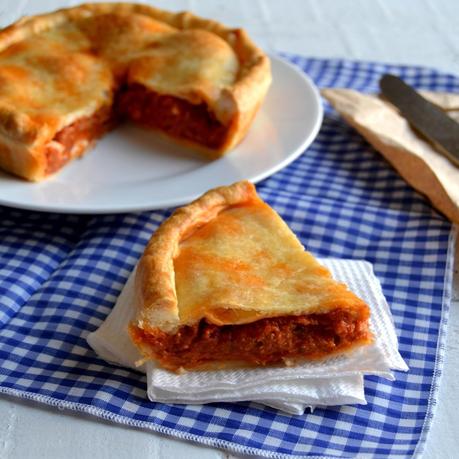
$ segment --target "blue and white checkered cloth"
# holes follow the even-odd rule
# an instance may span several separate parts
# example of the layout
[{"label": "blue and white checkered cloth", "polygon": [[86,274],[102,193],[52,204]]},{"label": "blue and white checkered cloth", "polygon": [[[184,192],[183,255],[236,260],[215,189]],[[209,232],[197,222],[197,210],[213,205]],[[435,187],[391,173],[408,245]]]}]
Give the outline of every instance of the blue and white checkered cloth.
[{"label": "blue and white checkered cloth", "polygon": [[[249,403],[190,406],[151,403],[145,396],[145,376],[130,370],[110,365],[97,358],[86,342],[86,335],[99,326],[110,311],[122,287],[151,234],[169,212],[159,211],[134,214],[95,216],[72,216],[23,211],[0,207],[0,392],[88,413],[117,422],[140,427],[238,452],[279,458],[291,455],[321,457],[414,457],[421,453],[432,418],[442,364],[446,324],[450,299],[454,235],[451,224],[434,212],[424,198],[411,189],[371,147],[328,107],[323,125],[316,141],[298,160],[259,185],[260,195],[281,214],[308,249],[319,256],[365,259],[373,264],[391,306],[400,342],[400,351],[410,368],[409,373],[398,373],[396,382],[369,376],[365,382],[368,405],[315,410],[302,416],[290,416]],[[337,60],[309,59],[287,56],[311,76],[319,87],[348,87],[367,92],[376,91],[378,79],[384,71],[398,74],[417,88],[459,92],[459,78],[428,69]]]}]

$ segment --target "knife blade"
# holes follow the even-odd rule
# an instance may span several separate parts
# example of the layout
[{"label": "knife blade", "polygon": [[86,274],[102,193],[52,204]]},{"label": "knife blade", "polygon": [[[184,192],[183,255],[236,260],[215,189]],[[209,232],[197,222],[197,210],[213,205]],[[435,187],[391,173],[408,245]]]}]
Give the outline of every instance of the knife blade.
[{"label": "knife blade", "polygon": [[450,161],[459,167],[459,124],[452,119],[439,108],[424,98],[410,86],[396,76],[389,74],[385,74],[380,80],[379,84],[382,93],[386,99],[398,108],[402,116],[410,123],[412,127],[429,141],[436,149],[447,157]]}]

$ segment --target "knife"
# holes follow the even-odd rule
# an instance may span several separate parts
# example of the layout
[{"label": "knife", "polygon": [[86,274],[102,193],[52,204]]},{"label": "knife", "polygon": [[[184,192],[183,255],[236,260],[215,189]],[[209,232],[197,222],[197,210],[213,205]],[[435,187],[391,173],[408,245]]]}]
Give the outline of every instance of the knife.
[{"label": "knife", "polygon": [[399,78],[393,75],[386,74],[379,80],[380,88],[382,93],[386,99],[398,108],[402,116],[410,123],[412,127],[427,139],[436,149],[447,157],[450,161],[459,167],[459,124],[452,119],[439,108],[424,98],[410,86],[405,83]]}]

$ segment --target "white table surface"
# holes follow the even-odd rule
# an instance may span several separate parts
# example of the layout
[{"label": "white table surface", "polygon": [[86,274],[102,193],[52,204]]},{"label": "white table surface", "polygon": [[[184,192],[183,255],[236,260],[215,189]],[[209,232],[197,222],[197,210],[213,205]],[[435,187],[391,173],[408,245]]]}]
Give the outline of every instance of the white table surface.
[{"label": "white table surface", "polygon": [[[259,45],[270,52],[287,51],[314,57],[333,57],[430,66],[459,75],[459,0],[253,0],[215,0],[201,1],[159,0],[151,3],[172,10],[189,9],[205,17],[211,17],[232,26],[245,27]],[[225,452],[168,438],[152,433],[128,428],[83,415],[64,412],[11,398],[0,398],[0,458],[11,459],[43,458],[54,459],[90,458],[98,459],[147,458],[164,459],[185,457],[189,459],[220,459],[234,457]],[[448,331],[446,357],[437,408],[423,458],[459,458],[459,283],[458,264],[456,260],[454,283],[455,287]],[[0,0],[0,27],[10,23],[22,15],[47,11],[80,2],[60,0]]]}]

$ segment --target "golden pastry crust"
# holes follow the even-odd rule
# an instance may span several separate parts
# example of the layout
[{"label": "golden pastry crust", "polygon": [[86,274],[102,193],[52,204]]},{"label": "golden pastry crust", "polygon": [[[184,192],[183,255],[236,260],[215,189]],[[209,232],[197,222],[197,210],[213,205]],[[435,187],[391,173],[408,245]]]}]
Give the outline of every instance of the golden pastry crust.
[{"label": "golden pastry crust", "polygon": [[224,186],[210,190],[202,196],[188,205],[178,209],[165,221],[161,225],[150,240],[138,265],[135,284],[138,308],[137,325],[141,328],[148,328],[157,327],[168,332],[177,329],[181,324],[175,283],[174,260],[179,251],[179,245],[194,229],[203,225],[214,219],[220,212],[229,207],[260,200],[252,183],[243,181],[228,187]]},{"label": "golden pastry crust", "polygon": [[318,358],[371,342],[371,334],[368,330],[369,307],[344,285],[332,279],[330,272],[307,251],[277,213],[259,198],[253,185],[244,181],[211,190],[190,204],[175,211],[158,229],[150,240],[138,265],[135,284],[137,315],[130,327],[131,337],[145,356],[158,361],[167,368],[175,370],[183,366],[191,369],[210,368],[226,359],[239,366],[241,361],[258,364],[279,363],[279,359]]},{"label": "golden pastry crust", "polygon": [[[84,5],[37,16],[24,18],[0,32],[0,167],[31,180],[41,180],[46,176],[45,151],[48,144],[60,130],[81,118],[89,117],[105,106],[113,106],[114,93],[123,84],[138,84],[155,94],[172,96],[194,105],[203,103],[215,119],[225,127],[226,133],[218,145],[210,146],[189,138],[179,138],[179,142],[200,148],[210,157],[217,157],[235,146],[245,135],[271,81],[269,58],[254,45],[243,30],[228,28],[214,21],[200,18],[190,13],[171,13],[146,5],[123,3],[101,3]],[[74,81],[66,76],[75,75]]]}]

